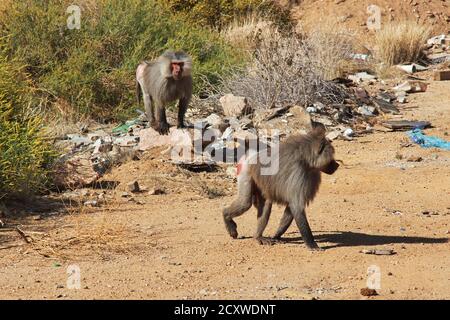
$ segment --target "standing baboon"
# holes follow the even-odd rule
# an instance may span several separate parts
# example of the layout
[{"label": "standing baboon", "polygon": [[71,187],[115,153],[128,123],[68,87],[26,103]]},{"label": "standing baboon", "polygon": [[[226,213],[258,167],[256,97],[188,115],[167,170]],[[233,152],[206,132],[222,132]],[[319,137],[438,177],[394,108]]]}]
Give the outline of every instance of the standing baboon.
[{"label": "standing baboon", "polygon": [[334,159],[334,149],[330,142],[325,136],[325,129],[322,125],[318,125],[306,135],[292,136],[280,144],[278,152],[272,155],[274,157],[279,156],[279,169],[274,175],[261,175],[262,165],[257,156],[256,163],[247,158],[241,165],[238,177],[238,198],[233,201],[231,205],[223,210],[223,216],[226,228],[231,237],[238,238],[237,226],[233,218],[241,215],[249,209],[253,202],[257,209],[257,228],[254,238],[261,243],[266,243],[262,236],[269,219],[273,202],[286,205],[278,230],[273,238],[280,238],[288,228],[294,218],[302,237],[307,247],[312,250],[319,249],[315,241],[306,217],[305,208],[314,198],[318,190],[321,180],[321,172],[332,174],[336,171],[339,165]]},{"label": "standing baboon", "polygon": [[151,126],[161,134],[167,134],[169,130],[169,124],[167,123],[165,110],[166,104],[179,99],[178,110],[178,128],[185,128],[184,117],[192,95],[192,78],[191,74],[192,66],[192,60],[190,56],[183,52],[167,51],[153,62],[144,61],[137,67],[136,74],[136,91],[139,104],[139,85],[142,91],[146,115]]}]

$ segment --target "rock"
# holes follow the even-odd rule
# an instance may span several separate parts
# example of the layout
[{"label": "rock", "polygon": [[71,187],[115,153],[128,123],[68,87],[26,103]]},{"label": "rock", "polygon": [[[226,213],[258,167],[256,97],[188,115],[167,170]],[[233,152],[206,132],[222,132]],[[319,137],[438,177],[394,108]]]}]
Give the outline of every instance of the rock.
[{"label": "rock", "polygon": [[224,124],[224,120],[218,115],[214,113],[210,114],[205,120],[211,127],[215,128],[219,128]]},{"label": "rock", "polygon": [[113,147],[113,146],[112,142],[107,142],[101,138],[99,138],[93,143],[94,149],[93,154],[98,153],[104,153],[112,151]]},{"label": "rock", "polygon": [[124,147],[134,146],[138,144],[140,139],[139,136],[131,136],[127,135],[125,136],[119,137],[114,140],[114,144]]},{"label": "rock", "polygon": [[68,188],[76,188],[86,186],[91,184],[98,180],[102,175],[102,173],[96,171],[93,163],[90,158],[90,153],[79,153],[77,154],[64,156],[57,161],[53,167],[54,177],[54,183],[56,187],[61,189]]},{"label": "rock", "polygon": [[85,206],[96,207],[100,206],[99,205],[98,201],[94,200],[87,200],[89,201],[86,201],[82,204]]},{"label": "rock", "polygon": [[223,109],[225,116],[233,116],[238,117],[251,113],[251,109],[248,105],[247,100],[245,97],[235,96],[232,94],[227,94],[225,95],[219,99]]},{"label": "rock", "polygon": [[298,124],[298,126],[302,127],[308,130],[311,129],[311,117],[307,111],[303,107],[296,105],[292,107],[291,107],[289,111],[295,118],[296,124]]},{"label": "rock", "polygon": [[136,193],[141,191],[140,188],[138,181],[134,181],[132,182],[131,182],[127,184],[127,188],[129,192]]},{"label": "rock", "polygon": [[361,295],[366,296],[374,296],[378,295],[377,291],[375,289],[363,288],[360,291]]},{"label": "rock", "polygon": [[316,113],[317,111],[318,110],[314,107],[307,107],[306,110],[306,112],[311,113]]},{"label": "rock", "polygon": [[376,111],[375,107],[371,106],[364,105],[362,106],[357,108],[357,112],[361,114],[361,115],[368,116],[374,116],[374,112]]},{"label": "rock", "polygon": [[418,156],[412,156],[408,157],[407,161],[410,162],[420,162],[424,159],[422,157]]},{"label": "rock", "polygon": [[189,130],[175,128],[171,127],[168,135],[161,135],[156,131],[152,128],[143,129],[138,132],[139,140],[138,149],[142,151],[161,146],[184,147],[192,147],[193,141],[193,137]]},{"label": "rock", "polygon": [[150,195],[162,195],[166,193],[164,189],[156,187],[151,189],[150,189],[148,193]]},{"label": "rock", "polygon": [[364,88],[358,87],[353,89],[357,98],[364,101],[365,100],[369,98],[369,96],[367,92]]},{"label": "rock", "polygon": [[334,140],[338,138],[341,134],[340,131],[336,131],[338,130],[330,132],[326,135],[326,138],[330,140]]}]

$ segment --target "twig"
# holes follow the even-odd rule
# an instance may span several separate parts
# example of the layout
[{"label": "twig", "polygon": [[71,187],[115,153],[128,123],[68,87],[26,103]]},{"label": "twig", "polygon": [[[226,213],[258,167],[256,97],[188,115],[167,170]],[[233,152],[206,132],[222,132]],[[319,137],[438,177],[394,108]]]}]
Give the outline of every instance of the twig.
[{"label": "twig", "polygon": [[19,234],[25,241],[27,243],[31,243],[31,242],[28,238],[28,236],[31,240],[32,239],[31,237],[26,235],[19,227],[16,227],[15,229]]}]

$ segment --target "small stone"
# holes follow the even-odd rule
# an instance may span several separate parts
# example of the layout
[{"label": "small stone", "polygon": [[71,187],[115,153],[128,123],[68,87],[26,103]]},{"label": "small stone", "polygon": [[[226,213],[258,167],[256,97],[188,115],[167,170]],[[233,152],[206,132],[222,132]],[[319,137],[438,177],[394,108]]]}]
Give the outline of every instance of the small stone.
[{"label": "small stone", "polygon": [[94,200],[89,200],[84,202],[84,206],[96,207],[100,206],[99,205],[98,201]]},{"label": "small stone", "polygon": [[166,193],[164,189],[160,188],[154,188],[150,190],[149,190],[148,194],[151,195],[161,195]]},{"label": "small stone", "polygon": [[134,181],[132,182],[128,184],[127,183],[127,188],[129,192],[135,193],[140,192],[140,187],[138,181]]},{"label": "small stone", "polygon": [[378,295],[377,291],[375,289],[363,288],[360,291],[361,295],[366,296],[374,296]]}]

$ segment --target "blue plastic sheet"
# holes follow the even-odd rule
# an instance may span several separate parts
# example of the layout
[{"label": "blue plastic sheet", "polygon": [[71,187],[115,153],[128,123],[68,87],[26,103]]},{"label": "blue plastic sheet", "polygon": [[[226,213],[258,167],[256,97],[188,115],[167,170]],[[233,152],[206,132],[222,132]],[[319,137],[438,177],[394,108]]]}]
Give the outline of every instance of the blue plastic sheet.
[{"label": "blue plastic sheet", "polygon": [[422,147],[427,148],[431,148],[433,147],[442,149],[446,150],[450,150],[450,142],[437,137],[431,136],[427,136],[423,133],[421,129],[415,129],[411,131],[406,132],[412,141],[418,144]]}]

